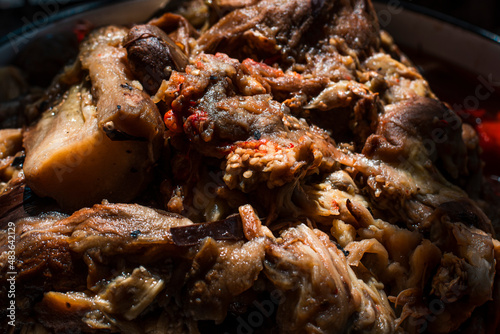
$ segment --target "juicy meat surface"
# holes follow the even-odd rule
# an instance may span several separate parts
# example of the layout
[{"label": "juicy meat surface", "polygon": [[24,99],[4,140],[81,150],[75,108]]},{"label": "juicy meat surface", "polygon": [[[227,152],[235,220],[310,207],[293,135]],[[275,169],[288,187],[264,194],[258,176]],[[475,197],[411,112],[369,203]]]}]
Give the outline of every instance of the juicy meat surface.
[{"label": "juicy meat surface", "polygon": [[[118,204],[112,205],[104,204],[80,210],[68,217],[60,214],[44,214],[38,217],[31,217],[18,221],[16,225],[16,269],[20,296],[25,302],[19,312],[28,315],[32,315],[34,303],[38,302],[44,291],[54,291],[45,295],[43,303],[47,303],[62,292],[69,292],[68,296],[60,297],[72,304],[87,295],[96,299],[95,294],[104,293],[100,281],[111,280],[110,284],[117,284],[116,280],[121,280],[115,271],[127,273],[128,268],[137,268],[139,262],[146,266],[157,261],[162,262],[166,253],[182,255],[183,249],[176,246],[169,231],[171,227],[191,225],[191,221],[181,216],[136,205]],[[78,321],[65,322],[68,318],[58,319],[58,308],[52,305],[49,309],[41,307],[45,324],[50,328],[69,331],[87,326]],[[89,312],[106,304],[111,314],[120,313],[128,306],[121,304],[125,292],[115,291],[115,299],[110,301],[114,306],[102,302],[95,305],[77,306],[67,312]],[[2,256],[1,280],[6,282],[7,276],[6,256]],[[122,282],[131,292],[138,288],[137,284],[130,282]],[[2,236],[2,248],[7,255],[8,248],[5,232]],[[142,310],[129,304],[131,314],[138,315]],[[130,275],[152,275],[139,268],[140,272],[130,271]],[[158,277],[166,274],[156,272],[153,277],[157,282],[150,283],[158,286]],[[147,303],[140,295],[135,298],[149,306],[154,296]],[[137,278],[149,288],[144,279]],[[72,292],[78,292],[76,297],[71,297]],[[110,286],[109,290],[117,290]]]},{"label": "juicy meat surface", "polygon": [[278,55],[284,59],[289,56],[301,58],[306,56],[309,47],[317,47],[322,39],[335,35],[341,36],[346,42],[349,47],[362,53],[367,49],[376,48],[379,42],[378,29],[376,22],[376,15],[370,3],[362,0],[335,2],[337,1],[289,1],[283,2],[271,0],[264,0],[250,6],[233,11],[220,20],[198,39],[198,48],[195,52],[203,51],[212,53],[216,50],[241,59],[241,54],[264,58]]},{"label": "juicy meat surface", "polygon": [[[0,281],[7,288],[12,257],[9,246],[15,237],[17,314],[22,332],[201,333],[450,333],[457,332],[496,333],[500,322],[500,242],[494,238],[500,219],[495,203],[500,201],[484,183],[478,135],[430,91],[429,84],[377,23],[376,14],[369,0],[192,0],[148,23],[127,28],[106,27],[95,30],[81,43],[77,61],[58,76],[37,102],[22,113],[37,120],[21,129],[0,130]],[[7,320],[8,289],[0,289],[1,315]],[[39,201],[36,195],[52,197],[59,205]]]},{"label": "juicy meat surface", "polygon": [[169,81],[165,81],[156,96],[173,107],[165,116],[167,128],[174,136],[185,135],[196,150],[205,155],[216,157],[226,156],[224,180],[229,187],[249,191],[255,188],[258,183],[265,182],[269,188],[282,185],[303,177],[317,168],[326,168],[334,162],[330,158],[334,149],[333,142],[323,130],[308,126],[307,123],[290,115],[288,108],[273,99],[270,93],[270,85],[266,83],[266,77],[252,76],[251,66],[263,66],[254,62],[241,64],[236,60],[221,54],[214,55],[202,54],[195,59],[195,66],[189,65],[184,73],[174,72]]},{"label": "juicy meat surface", "polygon": [[83,73],[88,73],[90,81],[85,79],[69,88],[60,99],[57,105],[45,111],[41,116],[40,120],[26,131],[23,144],[26,150],[26,157],[24,168],[27,183],[38,195],[53,197],[64,208],[73,209],[99,202],[103,199],[114,201],[130,201],[141,191],[150,179],[150,169],[159,156],[164,128],[158,109],[145,92],[134,86],[132,78],[125,64],[126,50],[119,45],[127,30],[109,26],[93,33],[83,45],[79,60]]},{"label": "juicy meat surface", "polygon": [[[147,140],[157,145],[163,131],[160,115],[146,92],[144,92],[141,86],[135,84],[127,64],[126,51],[122,43],[127,32],[125,28],[107,27],[92,33],[81,45],[79,58],[83,70],[87,70],[91,81],[93,95],[96,100],[98,127],[102,129],[108,134],[112,132],[119,136],[123,134],[125,138],[129,137]],[[149,154],[153,157],[154,151],[151,147]]]},{"label": "juicy meat surface", "polygon": [[415,140],[424,144],[427,151],[422,160],[428,159],[439,168],[441,173],[452,180],[458,178],[460,174],[466,173],[467,157],[466,146],[462,139],[462,123],[460,118],[451,110],[438,101],[430,98],[418,97],[391,106],[386,108],[384,114],[381,118],[376,133],[367,140],[362,153],[372,159],[378,159],[389,162],[398,162],[401,157],[409,159],[415,146]]},{"label": "juicy meat surface", "polygon": [[276,319],[285,333],[318,333],[347,332],[351,330],[360,331],[367,330],[372,332],[389,333],[395,332],[394,323],[395,316],[383,291],[378,290],[375,285],[368,284],[357,278],[347,262],[345,255],[335,244],[330,241],[328,236],[320,231],[311,229],[303,225],[283,231],[276,243],[271,245],[265,263],[265,274],[280,292],[282,291],[285,302],[280,305]]}]

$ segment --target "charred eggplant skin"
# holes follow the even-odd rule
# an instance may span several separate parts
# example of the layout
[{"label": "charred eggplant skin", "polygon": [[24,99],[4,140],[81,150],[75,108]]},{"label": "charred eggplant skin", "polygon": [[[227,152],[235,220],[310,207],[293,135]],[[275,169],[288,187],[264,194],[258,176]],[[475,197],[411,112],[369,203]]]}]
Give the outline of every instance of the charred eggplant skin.
[{"label": "charred eggplant skin", "polygon": [[132,28],[124,40],[123,43],[127,50],[129,64],[133,73],[139,80],[148,93],[153,94],[157,91],[162,81],[169,78],[172,70],[183,71],[188,63],[188,58],[178,45],[161,29],[153,25],[146,24],[136,26]]}]

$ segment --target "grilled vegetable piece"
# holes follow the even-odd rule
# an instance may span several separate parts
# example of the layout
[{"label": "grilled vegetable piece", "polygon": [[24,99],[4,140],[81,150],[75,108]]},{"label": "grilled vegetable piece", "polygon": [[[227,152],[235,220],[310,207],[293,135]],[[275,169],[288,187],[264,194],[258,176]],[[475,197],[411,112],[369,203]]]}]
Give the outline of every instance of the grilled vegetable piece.
[{"label": "grilled vegetable piece", "polygon": [[160,86],[162,80],[169,78],[172,70],[183,71],[188,63],[188,57],[176,43],[163,31],[159,28],[153,25],[146,24],[133,27],[124,40],[124,45],[127,49],[128,55],[128,60],[132,71],[149,93],[154,94]]}]

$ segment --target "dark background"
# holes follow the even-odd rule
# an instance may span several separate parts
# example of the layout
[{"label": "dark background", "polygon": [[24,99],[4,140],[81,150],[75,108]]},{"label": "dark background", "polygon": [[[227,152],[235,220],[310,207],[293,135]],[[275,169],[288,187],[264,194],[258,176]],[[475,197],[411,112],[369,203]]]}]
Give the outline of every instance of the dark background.
[{"label": "dark background", "polygon": [[457,18],[475,25],[495,33],[500,34],[500,1],[496,0],[444,0],[414,0],[409,3],[420,5],[440,12]]},{"label": "dark background", "polygon": [[[407,2],[413,4],[421,5],[455,17],[473,24],[495,33],[500,34],[500,1],[496,0],[412,0]],[[111,2],[109,1],[92,1],[70,0],[0,0],[0,36],[4,36],[9,32],[21,27],[26,24],[26,20],[33,21],[34,14],[41,10],[40,4],[45,3],[57,3],[60,9],[66,9],[72,6],[100,2]],[[406,1],[390,0],[389,3],[403,3]]]},{"label": "dark background", "polygon": [[62,10],[69,9],[76,6],[97,4],[98,3],[106,3],[119,2],[117,1],[101,1],[95,0],[91,1],[73,0],[0,0],[0,37],[4,36],[13,31],[39,19],[44,19],[44,16],[37,16],[37,13],[50,13],[55,8],[57,8],[57,14]]}]

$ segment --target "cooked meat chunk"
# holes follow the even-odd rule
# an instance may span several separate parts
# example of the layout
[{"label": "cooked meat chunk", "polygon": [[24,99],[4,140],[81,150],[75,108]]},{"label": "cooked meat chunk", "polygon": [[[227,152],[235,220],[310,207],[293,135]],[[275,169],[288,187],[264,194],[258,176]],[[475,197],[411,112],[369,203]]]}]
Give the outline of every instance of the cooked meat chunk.
[{"label": "cooked meat chunk", "polygon": [[[424,231],[429,230],[431,216],[438,207],[447,203],[461,202],[465,204],[457,204],[463,212],[457,213],[469,222],[473,222],[487,233],[493,233],[493,228],[490,221],[464,191],[448,182],[431,164],[422,165],[411,160],[404,160],[398,163],[387,163],[381,160],[369,159],[362,155],[354,154],[346,154],[336,151],[336,157],[343,164],[352,168],[353,173],[363,175],[357,183],[363,193],[376,200],[370,201],[373,207],[387,213],[380,216],[388,219],[394,223],[405,222],[408,229]],[[424,148],[417,145],[416,152],[425,152]]]},{"label": "cooked meat chunk", "polygon": [[[46,112],[38,123],[26,132],[24,143],[26,154],[24,169],[28,185],[40,196],[48,196],[57,200],[64,208],[77,208],[85,204],[91,204],[106,199],[114,201],[130,201],[142,188],[146,179],[146,172],[152,163],[147,151],[149,144],[143,141],[113,141],[98,127],[96,107],[92,103],[92,96],[87,89],[80,85],[71,88],[66,97],[59,106]],[[79,193],[74,193],[71,189],[79,189]],[[129,180],[126,184],[123,180]]]},{"label": "cooked meat chunk", "polygon": [[153,25],[158,27],[167,34],[186,55],[190,55],[193,47],[195,43],[195,39],[199,37],[199,33],[190,23],[184,16],[179,15],[171,13],[164,13],[160,18],[155,18],[148,22],[149,25]]},{"label": "cooked meat chunk", "polygon": [[[54,261],[60,265],[66,262],[58,262],[56,256],[51,258],[50,253],[71,258],[70,253],[82,254],[97,247],[101,256],[111,256],[126,253],[136,253],[141,254],[145,251],[152,258],[155,253],[159,255],[165,251],[177,249],[173,242],[169,229],[173,226],[182,226],[192,224],[189,220],[174,214],[159,211],[137,205],[129,205],[123,204],[109,205],[101,204],[88,209],[83,209],[66,218],[60,215],[48,215],[40,217],[27,218],[17,223],[16,232],[19,238],[16,254],[20,261],[17,269],[19,273],[18,278],[21,280],[38,272],[57,270],[51,274],[55,277],[65,272],[58,272],[58,267],[51,267],[50,263]],[[34,284],[44,284],[35,280]],[[106,244],[106,248],[98,247]],[[148,249],[144,249],[145,245],[149,245]],[[71,261],[66,265],[71,266]]]},{"label": "cooked meat chunk", "polygon": [[370,202],[361,195],[361,191],[349,174],[342,170],[338,170],[324,177],[324,179],[313,184],[308,184],[307,180],[303,181],[294,191],[292,198],[296,210],[302,215],[313,218],[316,223],[324,224],[330,227],[332,219],[338,219],[357,227],[357,223],[350,212],[347,207],[350,200],[368,206]]},{"label": "cooked meat chunk", "polygon": [[[75,293],[48,292],[44,296],[39,306],[41,322],[57,331],[66,331],[70,328],[79,327],[85,330],[85,323],[91,328],[95,328],[115,330],[120,327],[112,323],[117,321],[107,321],[103,319],[108,315],[122,317],[128,321],[136,319],[141,312],[152,303],[155,298],[165,288],[165,282],[160,278],[153,275],[143,267],[135,268],[130,274],[124,274],[116,277],[95,295],[91,292]],[[83,319],[78,319],[78,314]],[[135,332],[139,332],[137,327]]]},{"label": "cooked meat chunk", "polygon": [[278,326],[282,332],[291,333],[323,333],[357,331],[367,331],[375,333],[391,333],[396,331],[394,324],[394,314],[383,291],[376,288],[376,284],[368,284],[357,278],[347,262],[344,253],[331,242],[327,235],[317,230],[312,230],[304,225],[283,232],[278,240],[269,246],[267,253],[264,272],[269,279],[283,295],[284,302],[280,304],[277,316]]},{"label": "cooked meat chunk", "polygon": [[156,96],[173,107],[165,116],[167,128],[172,135],[184,133],[197,150],[206,155],[217,157],[225,156],[225,173],[224,180],[229,187],[250,191],[259,183],[265,182],[269,188],[283,185],[314,171],[318,168],[327,168],[333,164],[331,157],[334,146],[327,134],[318,128],[312,127],[290,115],[287,108],[270,97],[266,88],[257,80],[250,81],[253,86],[246,85],[252,77],[244,77],[250,73],[238,61],[221,54],[213,55],[202,54],[195,59],[195,66],[189,65],[185,73],[175,72],[168,82],[164,82]]},{"label": "cooked meat chunk", "polygon": [[[431,332],[436,333],[451,332],[458,329],[461,324],[468,318],[474,309],[491,299],[495,268],[494,249],[491,237],[480,230],[468,228],[459,223],[435,223],[435,228],[430,237],[443,251],[443,256],[432,281],[432,288],[429,299],[424,307],[414,300],[420,300],[414,296],[407,299],[403,297],[409,303],[404,307],[402,317],[410,316],[404,327],[409,329],[415,328],[415,324],[419,324],[417,330],[427,329]],[[435,321],[427,323],[423,319],[437,307],[441,308],[439,314],[434,313]],[[432,302],[433,297],[437,298]]]},{"label": "cooked meat chunk", "polygon": [[277,55],[286,61],[288,56],[295,57],[297,61],[302,61],[309,49],[320,46],[324,39],[328,44],[328,37],[341,36],[349,47],[355,49],[361,54],[366,50],[378,47],[378,29],[373,8],[364,1],[347,1],[337,5],[334,1],[286,1],[266,0],[258,2],[254,5],[233,11],[220,20],[209,30],[198,39],[198,48],[195,52],[203,51],[208,52],[220,51],[242,60],[250,55],[253,59],[264,59]]},{"label": "cooked meat chunk", "polygon": [[[146,265],[164,260],[165,254],[182,254],[182,250],[173,243],[170,228],[176,226],[184,226],[192,224],[188,219],[173,214],[155,210],[137,205],[97,205],[89,209],[83,209],[68,217],[58,214],[27,218],[16,223],[16,278],[19,289],[19,296],[23,296],[24,303],[19,312],[28,313],[33,312],[32,307],[44,291],[78,291],[95,296],[86,290],[100,291],[102,280],[114,279],[114,284],[126,284],[131,294],[138,285],[123,278],[112,277],[114,272],[124,270],[138,262]],[[4,231],[2,240],[1,275],[2,280],[6,280],[8,245]],[[136,305],[130,305],[130,314],[135,316],[146,306],[140,303]],[[110,301],[113,306],[100,299],[101,304],[116,308],[125,306],[121,300],[117,299]],[[120,292],[112,292],[117,295],[112,297],[109,290],[103,299],[123,298]],[[57,309],[45,309],[44,313],[57,314]],[[94,304],[84,307],[94,310]],[[71,312],[80,310],[78,306]],[[110,313],[123,313],[115,310]],[[112,290],[120,288],[116,286]]]},{"label": "cooked meat chunk", "polygon": [[236,9],[247,7],[253,5],[257,3],[262,0],[217,0],[210,3],[209,4],[213,11],[214,11],[221,17],[222,17],[226,14]]},{"label": "cooked meat chunk", "polygon": [[[55,330],[103,328],[124,330],[128,326],[135,327],[130,321],[136,319],[150,304],[155,303],[158,295],[163,289],[179,300],[188,319],[207,319],[221,321],[225,318],[228,306],[236,296],[251,288],[262,268],[265,246],[273,235],[261,226],[251,207],[242,210],[242,228],[250,241],[217,241],[208,236],[189,248],[175,245],[170,229],[191,226],[192,222],[180,216],[135,205],[110,205],[102,204],[89,209],[83,209],[68,217],[57,215],[27,218],[17,223],[16,232],[19,242],[16,250],[17,264],[17,282],[22,283],[21,292],[39,293],[41,288],[48,291],[38,307],[42,323]],[[179,266],[177,275],[167,268],[162,270],[157,265],[168,263],[165,254],[191,262],[191,269]],[[155,268],[153,273],[143,267],[131,269],[139,261],[146,266]],[[2,278],[6,279],[7,266],[2,265]],[[2,238],[2,249],[8,249],[6,238]],[[180,274],[186,276],[178,282],[173,277]],[[75,275],[87,280],[70,280]],[[4,254],[1,259],[4,264],[8,257]],[[28,304],[22,312],[29,312]],[[26,302],[31,305],[37,299]],[[43,275],[46,279],[40,280],[39,275]],[[116,270],[123,274],[115,275]],[[165,287],[168,282],[171,286]]]},{"label": "cooked meat chunk", "polygon": [[254,210],[249,204],[239,208],[239,216],[241,220],[243,232],[247,240],[234,242],[224,241],[216,241],[211,238],[206,238],[201,244],[193,260],[192,266],[186,276],[185,289],[181,295],[187,314],[195,320],[214,320],[221,323],[226,316],[230,304],[235,302],[237,297],[246,291],[251,289],[263,268],[263,263],[266,252],[266,247],[274,238],[271,232],[262,225]]},{"label": "cooked meat chunk", "polygon": [[[0,269],[1,332],[7,332],[9,280],[16,271],[16,319],[20,332],[169,334],[174,333],[406,333],[497,332],[500,321],[500,242],[494,238],[499,229],[500,198],[487,186],[483,175],[478,134],[433,94],[426,80],[379,26],[370,0],[192,0],[168,4],[178,10],[138,26],[97,28],[82,41],[76,61],[53,80],[52,85],[41,94],[25,88],[17,73],[9,74],[18,87],[4,94],[10,100],[7,115],[0,122],[15,120],[17,129],[0,130]],[[38,101],[25,109],[22,105],[38,96]]]},{"label": "cooked meat chunk", "polygon": [[[343,163],[364,174],[363,187],[375,198],[380,198],[374,205],[379,208],[388,209],[405,221],[415,224],[412,228],[426,229],[426,220],[435,209],[447,202],[463,201],[478,214],[473,214],[481,229],[487,232],[492,232],[491,223],[479,210],[463,191],[449,183],[442,175],[455,179],[466,168],[467,152],[462,139],[461,123],[457,116],[437,101],[424,98],[416,98],[394,105],[382,116],[376,133],[370,136],[363,150],[363,155],[345,155],[336,150],[337,158]],[[388,197],[398,200],[391,203],[387,202]]]},{"label": "cooked meat chunk", "polygon": [[[414,98],[385,108],[385,113],[381,118],[377,132],[368,139],[363,150],[363,154],[370,158],[378,159],[388,162],[398,163],[403,159],[410,159],[415,163],[425,164],[427,160],[434,164],[444,175],[453,180],[458,178],[460,174],[464,174],[467,166],[467,151],[462,138],[462,123],[459,117],[452,111],[436,100],[427,98]],[[427,151],[421,152],[416,151],[416,141],[424,146]]]},{"label": "cooked meat chunk", "polygon": [[375,53],[363,62],[362,67],[366,72],[361,75],[360,79],[373,90],[381,94],[382,100],[385,104],[392,104],[419,97],[424,97],[435,98],[427,82],[415,68],[402,63],[392,58],[388,54],[382,53]]},{"label": "cooked meat chunk", "polygon": [[52,291],[45,294],[42,300],[37,307],[40,321],[45,327],[61,333],[98,331],[124,332],[136,334],[147,333],[166,333],[171,334],[182,333],[191,334],[198,333],[195,321],[179,316],[177,307],[173,305],[163,311],[159,317],[145,317],[140,315],[146,307],[152,308],[151,304],[156,305],[155,299],[160,297],[165,288],[165,281],[157,274],[153,274],[143,267],[137,267],[129,273],[123,273],[95,291],[61,293]]},{"label": "cooked meat chunk", "polygon": [[[316,80],[316,87],[303,84],[298,87],[292,83],[287,84],[289,91],[284,97],[278,89],[272,88],[273,95],[279,100],[284,101],[294,115],[304,117],[310,122],[331,132],[332,137],[338,141],[354,141],[359,148],[376,127],[378,113],[383,110],[376,91],[372,86],[373,92],[361,82],[362,67],[360,60],[370,55],[378,48],[379,42],[378,28],[374,24],[375,13],[369,4],[364,1],[348,1],[337,4],[333,1],[270,1],[258,1],[255,5],[232,11],[198,39],[198,47],[195,52],[211,52],[214,48],[242,61],[247,57],[278,66],[285,71],[285,78],[303,76],[302,82]],[[377,86],[385,84],[384,78],[380,78],[381,83]]]},{"label": "cooked meat chunk", "polygon": [[[485,303],[491,296],[494,279],[493,273],[495,265],[493,246],[493,240],[490,235],[469,225],[465,216],[452,209],[453,205],[447,204],[436,210],[432,218],[431,230],[427,240],[424,235],[394,226],[379,220],[374,220],[369,212],[358,203],[347,205],[353,215],[364,226],[356,231],[362,240],[349,243],[345,248],[349,253],[348,259],[359,268],[360,263],[385,284],[392,287],[391,294],[398,297],[393,299],[397,305],[404,306],[400,319],[406,329],[410,331],[415,330],[415,324],[419,323],[439,305],[442,310],[437,314],[435,323],[427,325],[434,332],[449,332],[458,328],[474,308]],[[426,285],[432,283],[432,290],[428,297],[425,293]],[[451,314],[465,314],[458,320],[453,318]],[[368,253],[377,256],[369,258]]]},{"label": "cooked meat chunk", "polygon": [[135,83],[126,62],[126,49],[120,44],[128,32],[125,28],[107,27],[93,32],[81,45],[79,58],[83,70],[87,70],[91,81],[93,96],[96,100],[98,127],[104,130],[108,135],[113,134],[150,141],[153,147],[149,148],[149,154],[151,158],[156,155],[155,150],[162,133],[161,117],[148,95]]},{"label": "cooked meat chunk", "polygon": [[[341,81],[330,83],[320,94],[313,98],[309,104],[303,108],[310,110],[311,115],[309,117],[313,119],[314,123],[332,131],[332,135],[338,141],[346,141],[348,137],[352,139],[360,145],[375,131],[378,120],[378,115],[383,110],[376,94],[371,93],[367,86],[353,81],[341,80]],[[348,119],[346,120],[340,120],[341,117]]]},{"label": "cooked meat chunk", "polygon": [[39,121],[27,130],[24,139],[26,154],[24,169],[27,183],[38,195],[53,197],[62,207],[72,209],[99,202],[103,199],[114,201],[129,201],[138,195],[150,178],[149,169],[158,158],[163,132],[163,126],[160,114],[148,95],[134,86],[130,73],[124,62],[126,53],[124,48],[119,45],[127,30],[111,27],[94,32],[82,46],[80,57],[83,69],[88,70],[90,81],[71,86],[56,106],[44,112]]},{"label": "cooked meat chunk", "polygon": [[185,290],[181,296],[185,312],[195,320],[214,320],[219,323],[226,318],[229,305],[234,302],[236,297],[252,287],[263,267],[262,263],[265,255],[264,247],[267,242],[267,238],[262,238],[248,242],[217,242],[208,237],[202,244],[193,261],[191,270],[187,273]]},{"label": "cooked meat chunk", "polygon": [[[398,297],[396,303],[404,306],[401,318],[403,320],[410,315],[408,322],[404,322],[405,326],[411,327],[430,312],[430,307],[422,296],[425,283],[431,277],[420,275],[438,270],[432,280],[435,287],[433,292],[443,305],[445,311],[432,327],[433,332],[447,332],[456,329],[462,323],[447,317],[457,313],[460,308],[467,315],[473,308],[483,304],[490,298],[494,270],[493,249],[491,236],[475,227],[480,227],[491,234],[492,230],[490,222],[464,194],[456,190],[453,195],[454,186],[448,185],[448,189],[435,194],[418,195],[412,204],[408,203],[391,212],[396,215],[401,215],[403,211],[409,212],[418,205],[422,207],[419,219],[428,218],[415,226],[417,230],[430,232],[430,242],[424,240],[415,250],[409,261],[411,266],[405,269],[404,261],[398,262],[403,259],[394,258],[399,264],[393,263],[387,267],[387,257],[392,258],[393,254],[377,251],[382,257],[375,262],[370,261],[369,269],[378,274],[384,283],[388,283],[386,275],[393,270],[403,270],[399,275],[407,272],[408,277],[397,284],[391,283],[393,287],[400,286],[402,290],[393,291]],[[367,211],[358,203],[347,205],[353,215],[358,221],[358,225],[375,224]],[[358,230],[357,232],[362,238],[373,237],[374,227],[365,232]],[[372,162],[371,170],[390,168],[377,162]],[[461,290],[455,291],[454,300],[448,299],[453,291],[454,284],[459,284]],[[361,171],[368,166],[358,161],[354,166]],[[377,237],[380,242],[389,250],[388,239]],[[413,181],[421,190],[425,190],[425,182]],[[389,234],[394,228],[385,225],[382,230]],[[448,196],[452,197],[456,196],[455,201],[443,202]],[[437,183],[435,187],[446,188],[446,183]],[[345,248],[352,251],[355,246],[351,243]],[[389,179],[385,177],[385,185],[394,189],[388,183]],[[439,265],[440,254],[446,255]],[[474,270],[473,278],[466,273]],[[408,182],[400,179],[400,186]],[[356,235],[351,233],[349,238],[354,239]],[[462,303],[469,303],[466,309]],[[381,193],[388,193],[387,188]],[[421,178],[415,175],[414,180]],[[406,283],[413,288],[405,287]],[[411,253],[410,249],[403,253]],[[474,253],[478,257],[470,257]],[[428,214],[422,215],[423,210]],[[384,199],[379,197],[379,202]],[[438,329],[438,324],[443,327]]]}]

